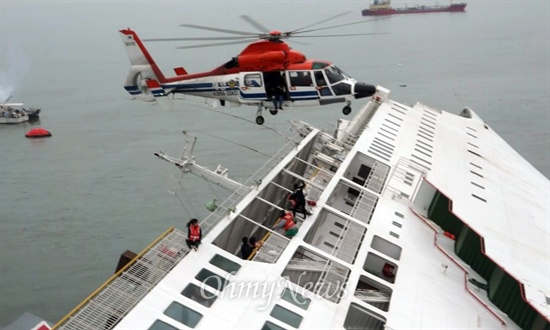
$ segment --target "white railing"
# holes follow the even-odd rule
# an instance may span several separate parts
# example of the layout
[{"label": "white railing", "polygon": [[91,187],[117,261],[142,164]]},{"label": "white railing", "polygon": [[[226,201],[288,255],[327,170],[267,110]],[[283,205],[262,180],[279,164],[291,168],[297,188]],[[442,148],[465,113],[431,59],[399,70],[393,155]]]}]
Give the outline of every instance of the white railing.
[{"label": "white railing", "polygon": [[52,329],[81,330],[111,329],[187,254],[189,250],[185,242],[187,236],[184,232],[171,228],[140,253],[124,267],[115,274],[103,285],[95,291],[72,311],[55,325]]}]

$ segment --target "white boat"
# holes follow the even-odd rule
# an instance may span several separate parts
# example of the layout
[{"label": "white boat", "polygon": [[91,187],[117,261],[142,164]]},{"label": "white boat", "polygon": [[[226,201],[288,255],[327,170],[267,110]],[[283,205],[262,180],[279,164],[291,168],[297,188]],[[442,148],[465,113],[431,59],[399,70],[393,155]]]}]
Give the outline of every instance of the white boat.
[{"label": "white boat", "polygon": [[[159,152],[157,156],[176,165],[185,173],[190,172],[229,188],[234,193],[201,222],[203,233],[202,243],[196,252],[187,248],[187,228],[170,228],[128,262],[110,279],[55,325],[54,329],[446,329],[550,329],[549,181],[516,152],[470,109],[466,108],[456,115],[418,103],[410,106],[391,100],[387,90],[379,86],[375,95],[351,121],[340,120],[334,132],[324,132],[301,122],[294,122],[296,136],[243,185],[228,178],[228,170],[221,167],[212,172],[194,162],[193,151],[196,138],[187,134],[185,152],[179,157],[171,157]],[[299,234],[289,239],[273,228],[295,182],[305,181],[307,198],[316,202],[306,219],[299,217]],[[264,243],[247,261],[239,257],[242,236],[255,236]]]},{"label": "white boat", "polygon": [[7,103],[11,98],[11,94],[4,102],[0,104],[0,124],[16,124],[39,119],[38,118],[41,110],[42,109],[27,107],[23,103]]},{"label": "white boat", "polygon": [[0,124],[15,124],[34,120],[38,120],[41,109],[28,107],[25,107],[23,103],[9,103],[0,105]]},{"label": "white boat", "polygon": [[7,104],[0,105],[0,124],[16,124],[25,122],[29,121],[29,117],[27,113],[23,110],[16,107],[13,107]]}]

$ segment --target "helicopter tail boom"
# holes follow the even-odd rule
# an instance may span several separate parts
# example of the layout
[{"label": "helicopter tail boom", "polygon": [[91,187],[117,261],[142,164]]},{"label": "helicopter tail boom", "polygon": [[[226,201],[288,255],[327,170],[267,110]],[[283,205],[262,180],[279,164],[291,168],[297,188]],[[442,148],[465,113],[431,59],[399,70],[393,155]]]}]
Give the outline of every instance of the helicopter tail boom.
[{"label": "helicopter tail boom", "polygon": [[148,102],[156,101],[164,107],[172,101],[168,98],[168,94],[161,85],[167,80],[137,35],[135,31],[129,29],[125,29],[119,31],[129,59],[131,64],[124,87],[127,92],[135,99]]}]

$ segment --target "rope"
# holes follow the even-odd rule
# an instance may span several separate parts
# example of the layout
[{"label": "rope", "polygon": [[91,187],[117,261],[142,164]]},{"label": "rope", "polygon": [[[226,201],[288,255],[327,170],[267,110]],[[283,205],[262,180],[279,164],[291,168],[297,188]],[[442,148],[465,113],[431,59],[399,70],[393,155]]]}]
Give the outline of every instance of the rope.
[{"label": "rope", "polygon": [[208,186],[211,191],[214,195],[219,202],[221,200],[212,187],[209,181],[207,179]]},{"label": "rope", "polygon": [[177,197],[178,200],[183,209],[187,216],[187,217],[191,218],[193,217],[188,210],[188,209],[178,193],[178,190],[184,191],[183,192],[187,200],[190,207],[195,215],[194,218],[198,217],[198,213],[194,207],[193,208],[193,204],[190,199],[186,192],[186,191],[183,187],[181,179],[183,178],[183,173],[177,181],[177,184],[182,188],[180,189],[174,189],[174,191],[173,192],[169,190],[169,194],[170,193]]},{"label": "rope", "polygon": [[265,125],[259,125],[252,121],[245,118],[230,114],[229,113],[217,110],[210,107],[206,107],[198,104],[194,104],[195,107],[202,109],[214,112],[228,116],[254,124],[256,127],[264,129],[270,130],[281,136],[286,140],[288,141],[293,140],[275,129]]},{"label": "rope", "polygon": [[203,134],[220,139],[234,144],[250,150],[267,157],[270,158],[273,156],[260,151],[256,149],[250,147],[243,144],[226,139],[222,137],[207,133],[206,132],[201,130],[196,130]]},{"label": "rope", "polygon": [[194,213],[196,218],[198,218],[198,213],[194,207],[193,208],[193,203],[191,203],[191,201],[189,197],[186,192],[186,191],[181,184],[181,181],[180,184],[182,187],[182,191],[183,191],[190,206]]}]

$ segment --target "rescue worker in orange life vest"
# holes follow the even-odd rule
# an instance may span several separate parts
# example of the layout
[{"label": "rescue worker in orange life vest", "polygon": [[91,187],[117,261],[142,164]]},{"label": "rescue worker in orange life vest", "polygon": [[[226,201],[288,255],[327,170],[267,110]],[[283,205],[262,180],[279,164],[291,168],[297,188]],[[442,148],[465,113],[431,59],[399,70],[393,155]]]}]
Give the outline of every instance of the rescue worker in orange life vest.
[{"label": "rescue worker in orange life vest", "polygon": [[281,210],[281,215],[280,213],[279,222],[273,227],[275,228],[284,230],[284,235],[288,237],[292,237],[296,235],[298,231],[298,228],[293,220],[294,216],[293,216],[292,212],[288,212],[284,210]]},{"label": "rescue worker in orange life vest", "polygon": [[198,221],[195,217],[189,221],[187,225],[188,229],[188,237],[186,240],[187,246],[188,244],[189,249],[194,248],[192,249],[197,250],[202,238],[202,232]]}]

